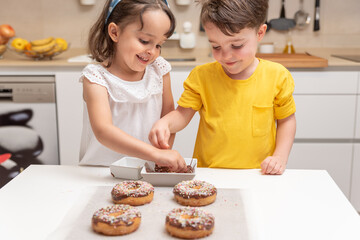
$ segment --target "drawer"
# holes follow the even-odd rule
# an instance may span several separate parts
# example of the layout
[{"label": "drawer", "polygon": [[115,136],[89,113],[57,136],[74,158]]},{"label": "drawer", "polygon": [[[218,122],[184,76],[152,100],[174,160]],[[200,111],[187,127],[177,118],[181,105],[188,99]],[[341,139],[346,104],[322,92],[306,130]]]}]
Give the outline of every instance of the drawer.
[{"label": "drawer", "polygon": [[356,124],[355,134],[355,138],[360,139],[360,95],[358,95],[357,98],[357,103]]},{"label": "drawer", "polygon": [[353,144],[349,143],[294,143],[289,159],[287,167],[289,169],[322,169],[327,170],[330,175],[343,192],[349,199],[350,195],[351,168],[352,158],[352,154]]},{"label": "drawer", "polygon": [[295,89],[294,94],[355,94],[357,93],[359,74],[358,72],[348,72],[350,71],[343,72],[339,71],[333,72],[314,72],[308,71],[306,72],[291,72],[295,82]]},{"label": "drawer", "polygon": [[295,95],[294,97],[297,109],[296,113],[297,123],[297,127],[296,138],[306,138],[345,139],[352,139],[354,136],[355,127],[356,95]]},{"label": "drawer", "polygon": [[354,154],[352,172],[351,192],[351,202],[357,211],[360,212],[360,144],[355,144],[354,150]]}]

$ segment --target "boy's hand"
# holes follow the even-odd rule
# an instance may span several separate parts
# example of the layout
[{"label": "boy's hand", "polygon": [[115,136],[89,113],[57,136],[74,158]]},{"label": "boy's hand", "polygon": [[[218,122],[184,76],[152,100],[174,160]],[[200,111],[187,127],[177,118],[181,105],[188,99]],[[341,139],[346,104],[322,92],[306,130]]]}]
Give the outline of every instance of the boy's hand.
[{"label": "boy's hand", "polygon": [[277,175],[282,175],[286,168],[287,159],[285,159],[279,156],[268,156],[261,164],[261,172],[262,174]]},{"label": "boy's hand", "polygon": [[183,158],[176,150],[160,150],[159,155],[157,159],[156,164],[160,166],[164,166],[169,167],[171,171],[178,172],[186,172],[187,168],[187,166],[184,159]]},{"label": "boy's hand", "polygon": [[151,144],[156,147],[162,149],[169,149],[170,147],[169,143],[169,139],[171,135],[170,130],[167,124],[166,124],[162,122],[164,121],[160,120],[155,123],[150,131],[148,138]]}]

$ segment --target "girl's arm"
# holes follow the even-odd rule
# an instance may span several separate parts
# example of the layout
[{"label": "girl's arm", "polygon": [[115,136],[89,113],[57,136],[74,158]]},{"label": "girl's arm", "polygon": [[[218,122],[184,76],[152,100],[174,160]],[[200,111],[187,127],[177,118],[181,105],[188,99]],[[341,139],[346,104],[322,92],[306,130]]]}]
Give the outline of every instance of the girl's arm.
[{"label": "girl's arm", "polygon": [[[170,112],[174,110],[174,104],[173,97],[171,89],[171,86],[170,73],[167,73],[167,74],[163,76],[163,96],[162,101],[163,101],[161,117],[163,117]],[[172,148],[174,141],[175,137],[175,133],[173,133],[170,135],[169,142],[169,148]]]},{"label": "girl's arm", "polygon": [[86,79],[83,80],[83,96],[87,106],[90,121],[92,129],[98,141],[105,146],[114,151],[127,155],[136,157],[154,162],[161,166],[168,166],[175,171],[181,171],[187,168],[184,160],[177,151],[169,150],[160,150],[142,141],[135,138],[113,125],[111,111],[108,100],[108,94],[106,88],[97,84],[92,83]]},{"label": "girl's arm", "polygon": [[282,174],[286,167],[288,159],[293,143],[295,137],[296,127],[296,121],[295,114],[293,114],[288,117],[284,119],[277,119],[276,142],[276,147],[274,152],[272,156],[267,157],[261,164],[261,174]]},{"label": "girl's arm", "polygon": [[165,116],[156,122],[152,128],[149,135],[149,141],[155,146],[159,148],[169,148],[169,143],[170,135],[179,131],[186,127],[194,115],[196,111],[191,108],[184,108],[178,105],[177,109],[169,113]]}]

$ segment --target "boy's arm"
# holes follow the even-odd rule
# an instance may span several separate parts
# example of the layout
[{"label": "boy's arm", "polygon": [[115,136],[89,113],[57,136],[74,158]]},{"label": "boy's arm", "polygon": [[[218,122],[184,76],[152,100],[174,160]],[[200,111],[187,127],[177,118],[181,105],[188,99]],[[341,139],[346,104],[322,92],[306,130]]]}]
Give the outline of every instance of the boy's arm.
[{"label": "boy's arm", "polygon": [[284,119],[277,119],[276,142],[276,147],[274,152],[272,156],[267,157],[261,164],[261,174],[281,174],[284,172],[293,143],[295,137],[296,127],[296,121],[295,114],[293,114],[288,117]]},{"label": "boy's arm", "polygon": [[164,149],[169,148],[169,139],[172,134],[177,132],[181,130],[186,127],[191,120],[194,115],[196,111],[191,108],[184,108],[178,105],[177,109],[169,113],[165,116],[156,122],[152,128],[149,134],[149,140],[155,147]]}]

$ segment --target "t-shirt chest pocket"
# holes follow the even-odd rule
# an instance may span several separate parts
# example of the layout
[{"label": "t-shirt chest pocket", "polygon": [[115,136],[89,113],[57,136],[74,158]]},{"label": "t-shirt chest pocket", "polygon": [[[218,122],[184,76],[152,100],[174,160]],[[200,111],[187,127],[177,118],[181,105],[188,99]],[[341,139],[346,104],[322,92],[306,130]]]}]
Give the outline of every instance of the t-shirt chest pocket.
[{"label": "t-shirt chest pocket", "polygon": [[252,133],[254,137],[257,137],[266,135],[271,132],[272,123],[274,120],[273,106],[261,106],[253,105],[252,120]]}]

